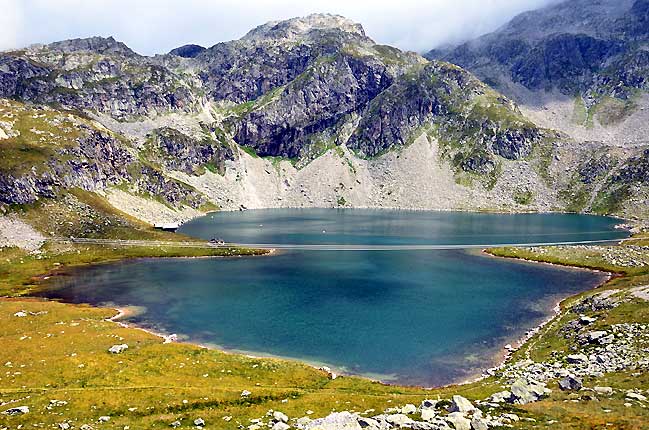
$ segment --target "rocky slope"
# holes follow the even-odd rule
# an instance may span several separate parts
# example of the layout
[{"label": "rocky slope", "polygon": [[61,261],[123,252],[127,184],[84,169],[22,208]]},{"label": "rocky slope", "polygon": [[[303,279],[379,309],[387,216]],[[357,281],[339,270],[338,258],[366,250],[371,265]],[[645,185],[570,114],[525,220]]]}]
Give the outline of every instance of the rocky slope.
[{"label": "rocky slope", "polygon": [[643,215],[643,209],[627,203],[641,197],[646,183],[646,153],[626,148],[611,150],[597,145],[597,159],[581,142],[530,115],[528,109],[491,88],[460,67],[374,43],[360,25],[338,16],[315,15],[262,25],[240,39],[206,48],[191,44],[154,57],[141,56],[113,38],[77,39],[0,54],[0,97],[3,101],[0,122],[0,146],[8,156],[0,164],[0,199],[6,212],[15,204],[29,204],[76,187],[99,193],[121,210],[148,221],[182,220],[212,208],[342,206],[397,207],[431,209],[546,210],[588,210]]},{"label": "rocky slope", "polygon": [[[649,4],[646,0],[600,1],[566,0],[547,7],[519,15],[498,31],[449,49],[433,50],[426,57],[446,60],[464,67],[517,102],[526,116],[541,126],[563,131],[577,141],[599,142],[580,163],[579,172],[599,170],[603,182],[590,188],[591,178],[575,175],[572,182],[582,196],[572,200],[571,207],[582,210],[633,212],[633,207],[647,204],[647,182],[633,175],[618,176],[618,170],[631,170],[646,158],[647,139],[646,134],[649,121],[649,50]],[[609,164],[605,168],[601,157],[608,158]]]}]

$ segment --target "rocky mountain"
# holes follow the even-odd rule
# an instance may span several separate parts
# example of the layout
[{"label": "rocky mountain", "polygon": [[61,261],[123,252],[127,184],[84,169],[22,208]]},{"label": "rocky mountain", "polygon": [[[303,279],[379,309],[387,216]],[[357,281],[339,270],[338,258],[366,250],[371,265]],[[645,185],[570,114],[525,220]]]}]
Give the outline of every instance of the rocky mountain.
[{"label": "rocky mountain", "polygon": [[[435,209],[560,210],[568,208],[634,214],[625,204],[636,194],[621,189],[619,199],[607,200],[600,195],[605,181],[644,186],[646,168],[641,153],[603,151],[594,162],[589,147],[527,114],[524,102],[494,90],[464,68],[373,42],[360,25],[339,16],[318,14],[261,25],[240,39],[211,46],[186,45],[154,57],[141,56],[113,38],[77,39],[0,53],[0,148],[5,155],[0,163],[0,200],[5,212],[17,204],[33,204],[76,187],[98,193],[117,208],[149,222],[184,219],[213,208],[329,206],[401,207]],[[576,181],[585,185],[579,196],[573,196]]]},{"label": "rocky mountain", "polygon": [[[430,58],[443,58],[473,71],[499,88],[506,88],[503,78],[532,90],[556,90],[569,95],[580,94],[588,109],[607,96],[624,100],[631,97],[634,89],[647,89],[649,26],[649,0],[566,0],[552,6],[521,14],[500,30],[446,51],[431,51],[426,56]],[[499,76],[503,71],[507,71],[506,76]]]},{"label": "rocky mountain", "polygon": [[[649,96],[649,0],[564,0],[541,9],[523,13],[495,32],[451,48],[430,51],[425,57],[448,61],[465,68],[518,103],[523,113],[539,125],[563,131],[575,140],[598,142],[608,147],[609,160],[617,157],[611,153],[626,152],[630,163],[645,156],[643,148],[649,143],[646,137],[649,126]],[[623,195],[634,194],[633,188],[643,187],[645,183],[634,179],[633,186],[627,187],[616,196],[608,195],[605,200],[624,200]],[[603,165],[594,153],[592,158],[583,161],[583,170],[591,170]],[[617,190],[619,178],[615,172],[603,188]],[[610,173],[610,168],[628,169],[623,165],[614,163],[602,172]],[[589,184],[590,179],[579,178],[576,182]]]}]

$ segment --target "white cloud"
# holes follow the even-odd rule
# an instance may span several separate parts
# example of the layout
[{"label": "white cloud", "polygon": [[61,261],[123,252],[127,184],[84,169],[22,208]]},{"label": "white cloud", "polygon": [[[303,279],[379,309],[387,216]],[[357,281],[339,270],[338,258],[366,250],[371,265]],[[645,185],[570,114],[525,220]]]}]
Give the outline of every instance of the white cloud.
[{"label": "white cloud", "polygon": [[[24,45],[93,35],[114,36],[139,52],[147,54],[162,53],[185,43],[196,43],[206,46],[240,37],[250,29],[267,21],[294,17],[316,12],[339,13],[363,24],[369,36],[381,43],[390,44],[406,49],[424,51],[443,43],[465,39],[493,30],[521,11],[536,8],[553,0],[347,0],[316,0],[312,1],[270,0],[59,0],[0,0],[3,14],[0,18],[1,46]],[[5,9],[15,13],[4,14]]]},{"label": "white cloud", "polygon": [[19,34],[18,33],[22,21],[18,0],[0,0],[0,50],[3,50],[17,47]]}]

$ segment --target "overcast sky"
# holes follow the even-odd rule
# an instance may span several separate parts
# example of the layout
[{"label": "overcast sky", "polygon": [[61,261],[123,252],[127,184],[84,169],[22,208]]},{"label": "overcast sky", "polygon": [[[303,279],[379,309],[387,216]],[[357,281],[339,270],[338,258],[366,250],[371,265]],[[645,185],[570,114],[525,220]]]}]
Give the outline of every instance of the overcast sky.
[{"label": "overcast sky", "polygon": [[536,8],[555,0],[306,0],[298,1],[276,0],[10,0],[0,0],[0,50],[72,38],[95,36],[112,36],[124,42],[136,51],[148,55],[166,52],[175,47],[189,43],[210,46],[219,42],[238,38],[254,27],[268,21],[321,12],[341,14],[363,24],[367,34],[378,42],[421,52],[445,43],[452,43],[483,34],[497,28],[519,12]]}]

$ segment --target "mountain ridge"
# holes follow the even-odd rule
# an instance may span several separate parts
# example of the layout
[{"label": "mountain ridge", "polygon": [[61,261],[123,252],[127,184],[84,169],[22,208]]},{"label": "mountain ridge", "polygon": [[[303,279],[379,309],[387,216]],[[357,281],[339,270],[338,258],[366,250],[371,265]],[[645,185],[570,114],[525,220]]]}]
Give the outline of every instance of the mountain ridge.
[{"label": "mountain ridge", "polygon": [[[538,126],[515,101],[488,87],[468,70],[373,42],[359,24],[339,16],[317,14],[258,26],[239,40],[219,43],[207,48],[191,44],[154,57],[141,56],[113,38],[76,39],[0,54],[0,97],[5,99],[6,116],[0,126],[6,136],[0,143],[19,158],[28,155],[19,169],[0,164],[5,211],[14,204],[32,204],[76,186],[99,193],[124,212],[143,217],[141,207],[157,208],[146,213],[158,213],[165,219],[182,219],[210,208],[235,209],[242,207],[394,207],[453,210],[571,210],[642,215],[626,202],[645,193],[642,173],[614,177],[619,184],[627,180],[640,187],[637,192],[625,186],[623,197],[598,204],[606,173],[586,168],[591,159],[590,148],[545,124]],[[106,140],[93,139],[91,151],[83,150],[85,143],[74,137],[62,146],[75,148],[72,153],[39,137],[39,143],[18,137],[29,126],[47,129],[67,116],[115,142],[111,153],[123,153],[120,172],[104,169],[106,161],[99,155],[111,147]],[[606,145],[595,145],[597,154],[615,152],[615,165],[645,167],[635,159],[643,152],[606,149]],[[588,171],[587,182],[565,172]],[[39,109],[52,110],[44,121],[39,121]],[[14,110],[22,113],[22,123],[16,122]],[[86,171],[109,172],[105,177]],[[574,196],[575,183],[583,185]]]}]

